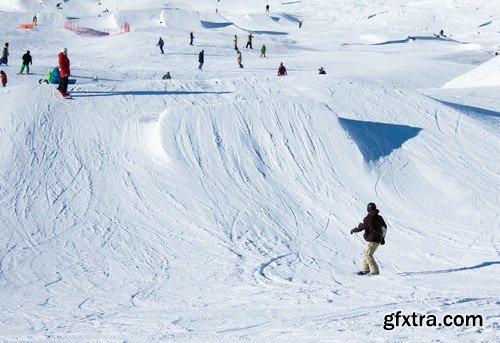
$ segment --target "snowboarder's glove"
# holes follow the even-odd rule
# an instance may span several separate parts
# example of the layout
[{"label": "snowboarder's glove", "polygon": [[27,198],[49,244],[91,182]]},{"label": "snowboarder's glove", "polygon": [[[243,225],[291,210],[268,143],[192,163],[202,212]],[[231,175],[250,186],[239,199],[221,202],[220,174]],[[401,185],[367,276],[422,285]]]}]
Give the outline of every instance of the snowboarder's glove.
[{"label": "snowboarder's glove", "polygon": [[381,244],[382,245],[386,244],[385,243],[385,239],[382,239]]},{"label": "snowboarder's glove", "polygon": [[350,234],[352,234],[356,231],[353,231],[356,229],[352,229],[350,232]]}]

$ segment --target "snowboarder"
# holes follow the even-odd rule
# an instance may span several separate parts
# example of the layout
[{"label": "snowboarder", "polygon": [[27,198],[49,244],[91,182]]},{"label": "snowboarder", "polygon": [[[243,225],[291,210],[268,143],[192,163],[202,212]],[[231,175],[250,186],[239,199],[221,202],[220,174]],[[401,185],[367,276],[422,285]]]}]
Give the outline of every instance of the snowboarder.
[{"label": "snowboarder", "polygon": [[268,4],[266,4],[266,12],[269,12],[269,8],[270,8]]},{"label": "snowboarder", "polygon": [[266,57],[266,47],[267,46],[263,45],[260,50],[260,53],[259,57]]},{"label": "snowboarder", "polygon": [[201,50],[201,51],[198,56],[199,67],[198,68],[199,70],[203,70],[202,69],[204,62],[204,50]]},{"label": "snowboarder", "polygon": [[5,87],[6,87],[7,81],[7,77],[6,73],[2,70],[0,72],[2,86]]},{"label": "snowboarder", "polygon": [[360,275],[365,275],[369,273],[372,275],[379,275],[379,270],[377,264],[373,256],[378,247],[385,244],[385,235],[387,228],[387,226],[383,218],[379,215],[379,211],[374,203],[368,203],[367,208],[368,214],[358,226],[350,231],[351,234],[365,230],[364,231],[364,238],[367,242],[364,249],[363,256],[364,258],[361,269],[357,274]]},{"label": "snowboarder", "polygon": [[163,75],[162,79],[165,80],[169,80],[171,79],[171,75],[169,71],[167,71],[166,74]]},{"label": "snowboarder", "polygon": [[164,47],[164,42],[162,38],[160,37],[158,42],[157,45],[158,46],[159,46],[161,53],[162,54],[164,54],[163,45]]},{"label": "snowboarder", "polygon": [[25,67],[27,70],[27,74],[30,74],[29,70],[30,72],[29,64],[32,64],[32,56],[30,55],[30,51],[28,50],[22,57],[22,65],[19,74],[23,74]]},{"label": "snowboarder", "polygon": [[317,70],[319,70],[319,74],[321,75],[325,75],[326,73],[326,72],[323,67],[321,67]]},{"label": "snowboarder", "polygon": [[70,74],[70,61],[68,57],[67,56],[67,49],[63,48],[58,55],[58,60],[59,74],[61,79],[60,80],[58,88],[57,88],[64,97],[68,96],[67,90],[69,79],[68,81]]},{"label": "snowboarder", "polygon": [[190,32],[190,45],[193,46],[193,42],[194,38],[193,32]]},{"label": "snowboarder", "polygon": [[239,68],[243,68],[243,66],[241,62],[242,62],[242,55],[240,51],[238,49],[236,59],[238,63],[239,67]]},{"label": "snowboarder", "polygon": [[57,3],[56,5],[56,9],[59,10],[63,9],[61,5],[61,3]]},{"label": "snowboarder", "polygon": [[37,24],[37,16],[35,15],[32,20],[33,25],[36,26]]},{"label": "snowboarder", "polygon": [[284,76],[287,75],[287,71],[284,65],[283,66],[283,62],[281,62],[279,67],[278,70],[278,74],[276,75],[280,76]]},{"label": "snowboarder", "polygon": [[7,66],[8,66],[8,62],[9,50],[8,52],[9,43],[5,43],[5,45],[2,51],[2,55],[0,59],[0,65],[5,64]]},{"label": "snowboarder", "polygon": [[237,35],[234,35],[233,41],[234,45],[234,49],[237,50],[239,50],[237,46],[237,42],[238,38],[237,40]]},{"label": "snowboarder", "polygon": [[253,35],[250,33],[248,37],[248,42],[247,40],[246,48],[250,47],[250,49],[253,49],[252,44]]},{"label": "snowboarder", "polygon": [[299,28],[301,28],[302,27],[302,23],[304,22],[300,21],[299,22]]},{"label": "snowboarder", "polygon": [[439,36],[441,36],[445,37],[444,32],[445,31],[441,29],[439,33]]}]

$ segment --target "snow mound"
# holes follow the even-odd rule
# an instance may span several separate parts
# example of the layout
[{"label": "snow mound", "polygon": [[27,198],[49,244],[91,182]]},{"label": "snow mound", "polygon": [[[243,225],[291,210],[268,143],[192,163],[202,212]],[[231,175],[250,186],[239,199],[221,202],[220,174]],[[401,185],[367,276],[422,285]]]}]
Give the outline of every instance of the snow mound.
[{"label": "snow mound", "polygon": [[482,87],[489,87],[500,86],[500,56],[497,56],[482,64],[476,68],[444,84],[442,88],[447,89],[465,88]]}]

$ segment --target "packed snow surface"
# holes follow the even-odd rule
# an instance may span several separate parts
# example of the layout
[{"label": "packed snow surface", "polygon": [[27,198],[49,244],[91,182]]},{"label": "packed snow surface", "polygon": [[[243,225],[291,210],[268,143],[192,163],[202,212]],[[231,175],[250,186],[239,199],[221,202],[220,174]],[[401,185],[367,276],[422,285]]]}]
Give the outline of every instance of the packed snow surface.
[{"label": "packed snow surface", "polygon": [[[59,341],[196,342],[499,341],[500,118],[500,65],[494,51],[500,51],[500,2],[486,0],[406,1],[338,0],[269,1],[270,12],[265,12],[266,1],[209,0],[171,1],[68,0],[57,10],[55,0],[0,0],[0,45],[10,44],[9,66],[1,65],[9,81],[0,91],[0,341],[11,342]],[[375,253],[381,275],[358,277],[364,243],[362,235],[349,232],[364,218],[367,202],[375,202],[389,226],[386,241]],[[439,322],[446,315],[482,315],[482,326],[404,326],[386,330],[384,317],[397,311],[437,316]],[[68,87],[73,99],[63,100],[52,85],[38,83],[57,63],[57,53],[66,46],[76,84]],[[104,38],[83,36],[63,28],[64,22],[114,33]],[[32,75],[17,75],[26,49],[33,55]],[[239,69],[232,40],[237,34],[245,68]],[[39,24],[33,29],[20,29],[17,24],[30,22],[36,13]],[[275,75],[281,61],[288,70],[286,78]],[[203,71],[198,70],[198,52],[205,50]],[[124,23],[129,23],[132,32],[117,34]],[[160,36],[165,42],[165,55],[156,46]],[[253,49],[245,48],[249,33],[253,34]],[[267,57],[258,57],[261,45],[267,46]],[[188,45],[191,30],[195,37],[193,46]],[[324,67],[327,75],[318,75],[318,67]],[[161,80],[168,70],[173,80]]]}]

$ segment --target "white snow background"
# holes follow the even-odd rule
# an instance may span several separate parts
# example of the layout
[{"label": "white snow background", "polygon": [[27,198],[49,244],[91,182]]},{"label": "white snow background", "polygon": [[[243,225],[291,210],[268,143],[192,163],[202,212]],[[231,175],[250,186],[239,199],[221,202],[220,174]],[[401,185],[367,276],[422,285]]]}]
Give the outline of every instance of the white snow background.
[{"label": "white snow background", "polygon": [[[1,342],[59,341],[64,342],[332,342],[391,341],[495,342],[499,340],[500,112],[500,55],[500,2],[496,0],[377,0],[269,0],[270,12],[266,13],[264,0],[115,1],[69,0],[57,11],[54,0],[0,0],[0,45],[10,42],[9,66],[0,66],[8,75],[8,85],[0,90],[0,338]],[[389,226],[385,245],[375,252],[381,275],[358,277],[364,243],[361,235],[348,234],[366,215],[366,203],[375,201]],[[400,327],[384,331],[384,316],[399,311],[405,314],[480,314],[484,321],[482,327]],[[69,87],[73,100],[62,99],[53,86],[37,83],[57,62],[57,52],[66,46],[76,84]],[[107,37],[85,37],[62,27],[67,18],[75,24],[113,33]],[[33,55],[32,75],[17,75],[25,50]],[[237,34],[245,68],[239,70],[231,38]],[[17,28],[19,23],[29,23],[36,13],[39,25],[31,30]],[[197,54],[205,49],[205,70],[198,71]],[[280,61],[289,69],[286,78],[275,75]],[[249,31],[254,33],[253,50],[243,48]],[[117,34],[124,21],[130,23],[131,33]],[[160,36],[165,40],[165,55],[155,46]],[[258,58],[261,44],[267,45],[267,58]],[[189,46],[189,32],[194,31],[194,46]],[[442,28],[448,38],[433,36]],[[328,75],[318,75],[318,67],[324,67]],[[173,80],[160,79],[169,70]]]}]

